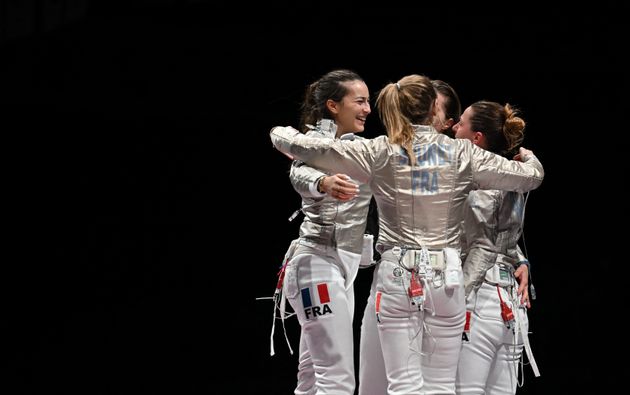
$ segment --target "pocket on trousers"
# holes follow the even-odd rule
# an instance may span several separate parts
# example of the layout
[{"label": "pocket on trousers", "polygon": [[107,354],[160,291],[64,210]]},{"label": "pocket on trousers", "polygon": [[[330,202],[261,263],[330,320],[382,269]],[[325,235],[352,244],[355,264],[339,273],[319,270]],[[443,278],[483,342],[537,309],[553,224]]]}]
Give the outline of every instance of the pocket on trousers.
[{"label": "pocket on trousers", "polygon": [[284,287],[283,291],[286,297],[290,299],[296,298],[299,292],[298,277],[298,267],[297,262],[289,262],[286,268],[285,272]]}]

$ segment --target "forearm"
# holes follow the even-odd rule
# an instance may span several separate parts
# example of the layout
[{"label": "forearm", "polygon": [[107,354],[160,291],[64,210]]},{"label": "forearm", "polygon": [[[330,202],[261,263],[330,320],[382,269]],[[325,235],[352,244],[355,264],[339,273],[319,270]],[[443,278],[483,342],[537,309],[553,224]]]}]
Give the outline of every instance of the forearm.
[{"label": "forearm", "polygon": [[544,177],[544,170],[542,164],[533,154],[526,157],[523,162],[507,159],[474,146],[473,151],[473,177],[476,183],[483,189],[498,189],[511,191],[524,192],[535,189],[541,184]]},{"label": "forearm", "polygon": [[370,173],[369,153],[367,147],[356,141],[342,141],[325,138],[316,138],[304,135],[290,127],[276,127],[271,130],[270,135],[274,147],[280,151],[304,162],[311,166],[328,173],[343,173],[360,182],[368,182]]},{"label": "forearm", "polygon": [[326,195],[318,190],[318,185],[321,178],[326,176],[326,173],[307,165],[300,161],[294,161],[291,167],[290,174],[290,180],[294,189],[303,197],[317,198]]}]

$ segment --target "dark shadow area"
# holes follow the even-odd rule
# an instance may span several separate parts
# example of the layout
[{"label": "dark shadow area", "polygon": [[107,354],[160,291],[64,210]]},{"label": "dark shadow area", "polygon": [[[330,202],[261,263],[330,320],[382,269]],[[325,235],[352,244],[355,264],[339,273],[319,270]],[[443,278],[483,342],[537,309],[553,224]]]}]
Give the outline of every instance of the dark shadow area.
[{"label": "dark shadow area", "polygon": [[[624,204],[616,193],[622,152],[620,144],[627,72],[616,59],[622,45],[622,6],[601,4],[599,9],[546,10],[439,7],[340,5],[331,10],[320,3],[247,5],[201,1],[169,1],[91,2],[71,18],[49,21],[60,8],[36,6],[8,29],[9,1],[2,2],[1,80],[2,130],[10,156],[7,166],[11,246],[3,273],[3,331],[8,329],[6,374],[17,382],[18,394],[288,394],[293,392],[298,358],[289,355],[279,322],[275,334],[276,356],[269,357],[272,302],[254,298],[272,295],[284,251],[297,233],[299,223],[286,221],[301,202],[288,181],[288,159],[273,150],[267,134],[272,125],[297,125],[299,104],[306,85],[333,68],[352,68],[365,78],[374,99],[382,85],[414,72],[449,82],[457,91],[464,106],[483,98],[519,106],[528,125],[524,146],[533,149],[546,168],[546,182],[529,196],[525,235],[538,297],[530,314],[531,341],[542,376],[534,379],[528,366],[520,394],[585,393],[615,388],[622,377],[614,374],[609,341],[619,326],[613,278],[624,276],[613,271],[619,237],[604,222],[622,218]],[[356,334],[371,282],[370,269],[360,272],[356,285]],[[370,138],[383,133],[375,111],[371,114],[365,134]],[[300,326],[292,318],[286,324],[292,347],[297,351]]]}]

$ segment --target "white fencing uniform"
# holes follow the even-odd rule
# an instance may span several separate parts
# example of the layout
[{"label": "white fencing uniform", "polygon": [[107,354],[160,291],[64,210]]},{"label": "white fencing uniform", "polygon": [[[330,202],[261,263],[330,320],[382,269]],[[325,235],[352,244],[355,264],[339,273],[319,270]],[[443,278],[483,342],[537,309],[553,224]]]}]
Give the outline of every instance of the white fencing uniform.
[{"label": "white fencing uniform", "polygon": [[[464,226],[465,241],[463,247],[465,253],[464,274],[467,297],[467,322],[464,333],[456,383],[458,394],[514,395],[517,387],[523,347],[527,340],[528,323],[526,307],[520,304],[520,299],[517,294],[518,284],[513,274],[520,263],[526,261],[518,246],[522,228],[524,201],[522,194],[502,191],[474,191],[469,194]],[[530,355],[530,361],[537,375],[537,368]]]},{"label": "white fencing uniform", "polygon": [[[353,328],[354,303],[353,282],[356,277],[362,253],[367,214],[372,193],[367,184],[360,185],[358,196],[350,201],[342,202],[319,192],[314,187],[318,179],[325,174],[296,160],[292,166],[290,177],[294,187],[302,196],[302,211],[305,216],[300,228],[300,237],[294,241],[287,255],[288,261],[284,274],[283,293],[296,313],[301,327],[296,395],[353,395],[355,387],[354,365]],[[323,119],[307,135],[318,138],[335,136],[336,126],[333,121]],[[361,138],[350,134],[341,137],[350,140]]]},{"label": "white fencing uniform", "polygon": [[[436,132],[432,126],[416,126],[413,147],[417,163],[412,166],[405,150],[396,144],[391,144],[385,135],[371,140],[349,141],[310,138],[289,127],[277,127],[271,130],[271,139],[277,149],[322,170],[343,173],[360,182],[369,184],[377,202],[379,215],[379,236],[377,247],[383,256],[376,268],[372,289],[378,334],[368,338],[379,340],[388,384],[388,395],[416,395],[430,393],[425,390],[433,386],[446,388],[439,393],[454,393],[457,361],[459,354],[458,347],[445,346],[451,353],[444,354],[444,360],[434,361],[436,369],[424,369],[421,362],[422,342],[427,342],[460,344],[465,314],[463,280],[459,255],[460,242],[459,237],[464,204],[469,191],[475,188],[527,191],[539,187],[544,175],[542,164],[531,154],[523,162],[511,161],[477,147],[467,140],[455,140]],[[430,314],[433,320],[430,331],[424,331]]]}]

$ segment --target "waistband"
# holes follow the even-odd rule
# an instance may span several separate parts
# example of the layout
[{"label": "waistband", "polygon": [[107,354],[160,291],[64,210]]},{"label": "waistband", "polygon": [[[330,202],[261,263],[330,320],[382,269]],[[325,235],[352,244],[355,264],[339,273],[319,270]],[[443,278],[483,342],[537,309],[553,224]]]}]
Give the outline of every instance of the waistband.
[{"label": "waistband", "polygon": [[322,252],[330,252],[328,251],[334,252],[338,248],[328,241],[319,240],[315,240],[308,238],[304,237],[300,237],[297,239],[295,239],[296,245],[297,248],[304,247],[313,249]]},{"label": "waistband", "polygon": [[491,285],[497,285],[501,287],[506,287],[513,286],[516,282],[514,275],[514,269],[512,266],[503,264],[496,264],[486,271],[485,282]]},{"label": "waistband", "polygon": [[386,249],[382,254],[382,256],[390,254],[394,256],[407,270],[411,270],[415,267],[424,266],[422,265],[429,266],[435,271],[444,271],[446,267],[446,261],[444,249],[412,249],[397,247],[393,247],[389,249]]}]

